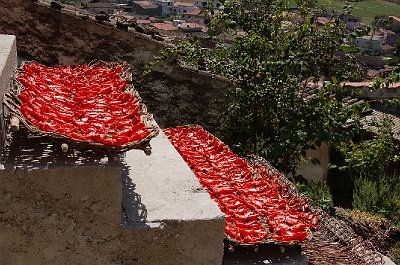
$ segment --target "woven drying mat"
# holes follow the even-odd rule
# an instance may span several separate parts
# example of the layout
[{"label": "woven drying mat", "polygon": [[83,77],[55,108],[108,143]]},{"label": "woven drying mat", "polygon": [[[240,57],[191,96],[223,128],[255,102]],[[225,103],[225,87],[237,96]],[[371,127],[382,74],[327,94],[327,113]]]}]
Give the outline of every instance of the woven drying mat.
[{"label": "woven drying mat", "polygon": [[19,96],[24,87],[18,79],[19,74],[23,73],[23,64],[28,64],[31,62],[25,62],[14,72],[14,76],[11,81],[10,90],[5,93],[3,102],[10,112],[12,116],[16,116],[21,121],[28,131],[36,135],[44,136],[54,141],[58,142],[67,143],[76,148],[90,149],[101,153],[114,154],[125,152],[132,149],[137,149],[149,151],[150,143],[151,139],[158,135],[159,129],[151,114],[147,112],[147,108],[143,103],[138,93],[131,84],[132,78],[131,68],[129,64],[125,62],[121,63],[113,62],[107,62],[99,60],[94,60],[87,65],[90,66],[101,66],[112,67],[121,66],[122,68],[120,75],[122,80],[124,78],[127,82],[126,88],[123,92],[133,95],[139,102],[139,111],[141,118],[145,125],[146,129],[150,131],[149,135],[142,139],[124,144],[120,146],[109,146],[99,143],[77,139],[67,135],[55,132],[44,131],[40,129],[27,120],[21,112],[20,109],[22,103]]},{"label": "woven drying mat", "polygon": [[314,236],[311,241],[302,244],[302,248],[305,254],[308,258],[309,264],[314,265],[329,265],[333,264],[344,265],[354,265],[358,264],[369,265],[383,265],[384,263],[382,256],[378,254],[371,242],[363,239],[354,232],[351,227],[344,222],[338,220],[325,212],[321,211],[320,229],[314,233]]},{"label": "woven drying mat", "polygon": [[[251,169],[252,165],[257,165],[266,168],[270,176],[278,176],[277,181],[281,186],[286,188],[288,193],[289,193],[294,197],[298,197],[300,201],[312,205],[311,199],[304,195],[298,192],[295,186],[285,175],[281,173],[275,168],[265,159],[255,155],[248,155],[244,160],[249,163]],[[233,243],[233,245],[245,247],[254,247],[258,245],[268,244],[272,244],[284,246],[292,246],[299,245],[304,242],[310,241],[314,235],[310,229],[305,230],[309,235],[305,240],[300,242],[295,240],[288,242],[277,241],[271,238],[262,241],[249,244],[238,241],[226,235],[226,238]],[[266,221],[263,217],[260,221],[270,234],[272,234]],[[310,212],[318,212],[315,207],[310,207]],[[260,177],[256,172],[253,173]]]},{"label": "woven drying mat", "polygon": [[345,223],[338,220],[319,208],[312,205],[312,201],[306,196],[298,192],[294,184],[264,159],[253,155],[246,159],[252,164],[256,163],[265,167],[269,170],[270,174],[277,174],[279,183],[288,187],[288,191],[294,196],[298,196],[302,200],[308,201],[311,206],[310,209],[313,212],[318,212],[320,217],[319,225],[319,229],[313,232],[313,235],[305,241],[299,243],[308,259],[309,264],[318,265],[357,265],[361,264],[370,265],[377,265],[384,264],[381,256],[376,251],[372,244],[368,241],[364,240],[354,232],[352,228]]},{"label": "woven drying mat", "polygon": [[[262,158],[254,155],[249,155],[248,157],[243,159],[249,164],[249,169],[253,171],[254,176],[261,177],[256,173],[252,167],[252,165],[256,164],[265,168],[268,169],[269,175],[278,175],[278,181],[282,186],[287,187],[288,192],[293,196],[297,197],[302,201],[306,202],[310,205],[312,205],[311,199],[302,194],[297,192],[295,185],[276,169],[272,166],[271,166],[269,162]],[[287,242],[278,241],[270,237],[264,240],[256,242],[249,243],[245,243],[237,240],[225,233],[225,238],[230,242],[228,243],[232,246],[251,247],[255,247],[259,245],[269,244],[273,244],[285,246],[289,246],[300,245],[302,242],[311,240],[312,236],[312,232],[308,229],[306,231],[309,236],[305,240],[301,242],[294,240]],[[213,137],[218,143],[222,143],[222,141],[206,130],[202,126],[195,124],[189,124],[178,127],[186,127],[192,129],[199,128],[205,131]],[[264,216],[257,220],[262,224],[269,234],[272,235],[273,233],[269,228]],[[311,212],[315,212],[317,208],[310,208]]]}]

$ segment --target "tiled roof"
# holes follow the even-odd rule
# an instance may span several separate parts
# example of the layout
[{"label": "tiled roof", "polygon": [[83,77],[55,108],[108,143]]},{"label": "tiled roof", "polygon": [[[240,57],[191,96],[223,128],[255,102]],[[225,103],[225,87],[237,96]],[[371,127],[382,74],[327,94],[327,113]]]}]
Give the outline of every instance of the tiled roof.
[{"label": "tiled roof", "polygon": [[157,29],[162,30],[170,31],[177,30],[177,27],[173,26],[172,24],[162,23],[151,23],[151,27],[152,26]]},{"label": "tiled roof", "polygon": [[[376,107],[372,107],[363,114],[365,115],[362,119],[363,125],[365,129],[370,129],[375,132],[376,127],[369,125],[369,121],[374,120],[378,122],[382,121],[386,117],[390,119],[394,124],[392,130],[395,139],[400,141],[400,115],[389,114],[374,108]],[[319,89],[317,85],[312,86],[307,88],[303,90],[302,94],[306,102],[311,100],[317,97],[317,93]],[[366,103],[364,100],[357,98],[348,96],[342,99],[345,106],[353,106],[362,105]],[[332,95],[327,94],[326,96],[330,97],[334,96]]]},{"label": "tiled roof", "polygon": [[387,44],[383,44],[385,45],[382,45],[381,49],[385,51],[386,50],[395,50],[395,47],[392,46]]},{"label": "tiled roof", "polygon": [[183,16],[198,16],[204,12],[199,8],[196,7],[193,11],[189,12],[183,14]]},{"label": "tiled roof", "polygon": [[367,124],[369,120],[370,121],[374,120],[378,122],[383,121],[386,117],[390,119],[393,123],[392,133],[393,132],[394,133],[394,137],[395,139],[400,141],[400,117],[392,114],[385,113],[381,111],[373,109],[370,115],[368,115],[362,119],[365,121],[365,128],[369,128],[373,131],[377,129],[376,128]]},{"label": "tiled roof", "polygon": [[114,8],[114,6],[107,2],[94,2],[92,3],[87,3],[87,7],[92,8]]},{"label": "tiled roof", "polygon": [[183,7],[190,7],[194,5],[193,3],[178,2],[175,2],[173,6],[176,7],[182,6]]},{"label": "tiled roof", "polygon": [[146,9],[152,9],[159,8],[157,7],[159,6],[154,3],[150,1],[133,1],[133,4],[139,5],[141,8]]},{"label": "tiled roof", "polygon": [[142,19],[138,19],[135,21],[139,24],[151,24],[151,21],[149,20]]}]

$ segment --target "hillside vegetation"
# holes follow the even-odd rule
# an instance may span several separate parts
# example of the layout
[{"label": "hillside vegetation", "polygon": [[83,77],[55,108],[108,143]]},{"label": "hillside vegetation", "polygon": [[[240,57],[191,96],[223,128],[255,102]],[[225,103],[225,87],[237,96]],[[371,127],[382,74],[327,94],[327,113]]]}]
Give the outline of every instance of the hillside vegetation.
[{"label": "hillside vegetation", "polygon": [[[354,5],[354,9],[352,15],[363,18],[365,23],[369,23],[373,20],[375,16],[380,15],[387,15],[400,16],[400,3],[395,1],[392,2],[379,0],[365,0],[367,1],[351,2],[351,5]],[[345,1],[337,0],[319,0],[318,2],[327,8],[328,11],[333,9],[338,12],[342,11],[342,10],[345,5]]]}]

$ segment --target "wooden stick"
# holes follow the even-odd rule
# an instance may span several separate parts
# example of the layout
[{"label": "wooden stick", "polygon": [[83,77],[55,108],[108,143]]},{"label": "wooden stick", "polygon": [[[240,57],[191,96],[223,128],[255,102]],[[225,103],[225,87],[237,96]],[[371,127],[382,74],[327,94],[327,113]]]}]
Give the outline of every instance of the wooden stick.
[{"label": "wooden stick", "polygon": [[18,117],[14,116],[12,116],[10,121],[11,127],[11,132],[12,130],[14,132],[19,131],[19,125],[20,121],[19,121]]},{"label": "wooden stick", "polygon": [[150,156],[152,152],[152,149],[150,145],[151,144],[147,145],[144,149],[144,153],[148,156]]},{"label": "wooden stick", "polygon": [[67,153],[69,148],[68,145],[69,144],[64,143],[62,144],[61,145],[62,152]]}]

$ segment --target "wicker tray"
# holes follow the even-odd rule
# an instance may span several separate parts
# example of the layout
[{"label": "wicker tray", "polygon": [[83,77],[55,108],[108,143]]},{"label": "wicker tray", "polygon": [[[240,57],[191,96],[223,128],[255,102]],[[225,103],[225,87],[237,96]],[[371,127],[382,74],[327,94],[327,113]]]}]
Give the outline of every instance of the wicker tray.
[{"label": "wicker tray", "polygon": [[130,65],[125,62],[121,64],[114,62],[108,62],[97,60],[88,63],[89,66],[99,66],[103,65],[109,67],[113,67],[118,65],[122,66],[121,78],[127,80],[127,84],[124,92],[132,95],[139,101],[139,111],[141,118],[145,125],[146,129],[150,131],[150,134],[144,138],[139,140],[130,142],[120,146],[109,146],[99,143],[77,139],[67,135],[55,132],[44,131],[40,129],[27,120],[21,112],[20,109],[22,103],[19,96],[24,87],[18,79],[19,74],[23,73],[23,68],[21,67],[25,64],[29,64],[31,62],[24,62],[20,68],[16,69],[9,91],[5,93],[3,103],[9,109],[11,116],[17,117],[23,124],[28,131],[34,134],[45,136],[54,141],[66,143],[76,148],[80,148],[91,149],[99,152],[113,154],[121,153],[133,149],[139,149],[144,150],[147,154],[151,154],[150,140],[159,134],[159,129],[151,114],[149,114],[138,93],[131,84],[132,76]]},{"label": "wicker tray", "polygon": [[[270,165],[270,163],[264,159],[258,156],[254,155],[248,155],[244,160],[249,163],[250,167],[258,178],[262,176],[258,175],[252,167],[253,165],[257,165],[263,167],[267,169],[270,175],[278,175],[277,182],[283,186],[287,187],[288,192],[294,197],[298,197],[302,201],[307,203],[311,206],[312,202],[309,198],[302,194],[298,192],[294,184],[284,175],[277,170],[277,169]],[[285,242],[277,241],[271,238],[261,241],[253,243],[245,243],[235,240],[225,233],[225,237],[230,241],[232,246],[253,247],[258,245],[267,244],[272,244],[284,246],[290,246],[299,245],[312,239],[313,235],[312,231],[310,229],[306,229],[308,236],[306,239],[300,242],[300,241],[293,240],[289,242]],[[270,235],[272,234],[266,221],[264,217],[259,220]],[[310,207],[310,212],[319,212],[317,208]]]},{"label": "wicker tray", "polygon": [[[270,175],[277,174],[279,184],[288,188],[288,192],[294,196],[297,196],[300,200],[305,201],[311,206],[310,209],[311,212],[319,212],[319,209],[312,207],[312,203],[310,199],[304,195],[298,192],[295,186],[285,175],[281,174],[278,170],[271,166],[269,162],[262,158],[254,155],[250,155],[243,160],[249,163],[251,169],[257,177],[261,177],[252,169],[252,165],[256,164],[263,167],[267,168],[270,174]],[[309,235],[305,240],[300,242],[295,240],[288,242],[283,242],[274,240],[270,237],[267,239],[262,241],[251,243],[245,243],[237,240],[231,237],[225,233],[225,237],[229,242],[230,246],[255,247],[258,245],[267,244],[274,244],[278,245],[287,246],[298,245],[306,241],[310,241],[312,237],[312,233],[309,229],[306,230]],[[213,135],[205,130],[202,126],[195,124],[189,124],[180,127],[187,127],[191,129],[199,128],[202,129],[211,135]],[[259,219],[259,220],[270,235],[272,234],[266,221],[264,217]],[[223,142],[215,136],[212,137],[220,143]]]},{"label": "wicker tray", "polygon": [[[264,159],[251,154],[246,160],[251,164],[257,164],[266,167],[271,174],[279,174],[278,182],[283,185],[287,186],[290,193],[309,203],[311,212],[317,212],[320,217],[318,230],[313,232],[307,240],[300,242],[292,242],[288,245],[300,244],[309,260],[310,264],[335,264],[350,265],[355,264],[378,265],[383,264],[383,259],[376,251],[370,242],[364,240],[353,231],[349,226],[344,223],[339,221],[321,209],[312,205],[312,201],[306,196],[297,192],[296,186],[282,174],[272,166]],[[237,245],[244,245],[233,241]],[[280,243],[278,245],[284,245]]]}]

